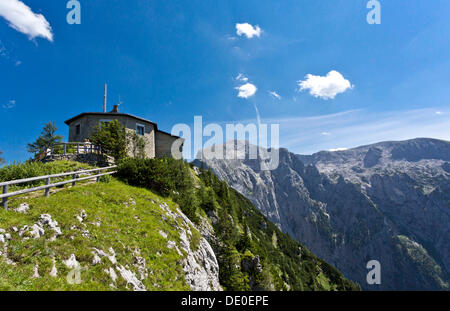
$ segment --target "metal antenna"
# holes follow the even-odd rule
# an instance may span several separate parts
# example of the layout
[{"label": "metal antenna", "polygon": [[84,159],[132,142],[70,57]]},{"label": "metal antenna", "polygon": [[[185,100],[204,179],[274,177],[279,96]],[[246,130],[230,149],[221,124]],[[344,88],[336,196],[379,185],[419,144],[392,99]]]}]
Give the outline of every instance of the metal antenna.
[{"label": "metal antenna", "polygon": [[105,82],[104,89],[104,97],[103,112],[106,113],[107,105],[107,85]]}]

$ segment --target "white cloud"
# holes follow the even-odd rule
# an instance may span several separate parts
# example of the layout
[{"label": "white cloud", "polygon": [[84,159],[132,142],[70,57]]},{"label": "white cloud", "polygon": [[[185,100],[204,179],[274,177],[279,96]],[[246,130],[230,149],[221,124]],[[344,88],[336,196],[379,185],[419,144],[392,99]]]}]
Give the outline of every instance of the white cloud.
[{"label": "white cloud", "polygon": [[256,93],[257,89],[256,86],[250,83],[247,83],[235,89],[239,90],[239,92],[237,96],[241,98],[245,98],[246,99],[252,96]]},{"label": "white cloud", "polygon": [[349,149],[347,148],[337,148],[333,149],[329,149],[330,152],[345,151]]},{"label": "white cloud", "polygon": [[332,70],[325,76],[317,76],[310,74],[306,75],[306,79],[302,81],[297,81],[300,87],[300,91],[309,90],[310,94],[315,97],[318,97],[325,100],[334,99],[336,95],[344,92],[349,89],[353,88],[349,80],[346,80],[338,71]]},{"label": "white cloud", "polygon": [[36,14],[24,3],[18,0],[0,0],[0,15],[9,22],[9,26],[18,31],[27,35],[31,39],[38,37],[44,38],[50,41],[53,41],[53,36],[52,29],[49,23],[42,14]]},{"label": "white cloud", "polygon": [[3,108],[6,109],[11,109],[15,107],[16,105],[16,101],[14,100],[9,100],[8,103],[2,105]]},{"label": "white cloud", "polygon": [[234,79],[238,81],[247,82],[248,80],[248,78],[246,77],[241,73],[239,73],[237,77]]},{"label": "white cloud", "polygon": [[321,132],[321,135],[325,136],[329,136],[332,134],[329,132]]},{"label": "white cloud", "polygon": [[269,91],[269,94],[274,97],[280,100],[281,100],[281,96],[275,91]]},{"label": "white cloud", "polygon": [[437,115],[441,115],[443,113],[440,111],[436,111],[435,114]]},{"label": "white cloud", "polygon": [[251,24],[247,23],[237,23],[236,26],[236,31],[237,35],[241,36],[244,35],[248,38],[253,38],[254,36],[259,37],[260,37],[262,31],[260,27],[257,24],[254,28]]}]

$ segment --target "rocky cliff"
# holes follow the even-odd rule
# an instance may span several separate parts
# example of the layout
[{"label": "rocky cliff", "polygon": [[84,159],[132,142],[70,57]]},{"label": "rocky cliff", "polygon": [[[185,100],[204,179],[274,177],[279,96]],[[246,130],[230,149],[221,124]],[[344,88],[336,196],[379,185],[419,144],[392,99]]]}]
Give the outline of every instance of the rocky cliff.
[{"label": "rocky cliff", "polygon": [[[351,279],[358,282],[366,290],[416,290],[449,290],[450,251],[450,142],[432,139],[416,139],[402,142],[385,142],[338,152],[321,152],[307,156],[294,154],[285,149],[280,149],[280,163],[276,169],[269,171],[261,170],[262,160],[206,160],[206,165],[219,177],[248,198],[271,220],[282,230],[307,246],[311,251],[329,262]],[[368,285],[366,281],[367,270],[366,265],[369,260],[377,260],[381,263],[382,281],[380,285]],[[248,154],[249,145],[235,142],[234,147],[238,152]]]}]

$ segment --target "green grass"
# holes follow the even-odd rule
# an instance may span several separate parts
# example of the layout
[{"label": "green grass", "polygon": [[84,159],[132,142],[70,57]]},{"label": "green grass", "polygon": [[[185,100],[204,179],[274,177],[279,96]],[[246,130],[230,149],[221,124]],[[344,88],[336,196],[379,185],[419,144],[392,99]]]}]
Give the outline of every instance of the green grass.
[{"label": "green grass", "polygon": [[[214,210],[216,220],[213,225],[216,241],[211,242],[219,264],[219,280],[224,290],[249,290],[251,282],[255,290],[359,290],[358,286],[345,279],[341,273],[311,253],[302,245],[283,233],[272,223],[246,198],[228,186],[209,171],[202,170],[199,176],[194,174],[188,163],[171,159],[155,159],[151,160],[128,160],[120,166],[118,175],[124,182],[111,178],[103,178],[105,182],[66,188],[48,197],[28,198],[22,197],[10,199],[10,211],[0,210],[0,227],[12,235],[7,250],[7,258],[15,262],[16,266],[9,265],[0,256],[0,290],[132,290],[118,273],[117,266],[126,266],[138,276],[136,249],[145,260],[148,277],[142,281],[147,290],[190,290],[185,281],[182,263],[186,253],[167,248],[167,241],[180,242],[179,227],[184,226],[181,219],[168,217],[159,205],[165,201],[174,212],[178,206],[195,224],[203,216],[211,225],[211,221],[205,214]],[[12,228],[35,225],[42,214],[50,214],[59,224],[63,234],[51,242],[53,232],[47,227],[43,238],[23,240]],[[81,275],[81,284],[69,284],[66,278],[70,271],[62,262],[74,254],[82,266]],[[113,264],[103,256],[101,264],[93,265],[93,247],[108,253],[110,247],[115,251],[118,264]],[[190,245],[192,250],[198,250],[202,237],[198,230],[191,226]],[[258,255],[260,265],[245,271],[242,265],[243,259],[254,261]],[[28,214],[20,214],[12,210],[27,201],[31,208]],[[114,268],[118,276],[114,288],[110,286],[112,279],[104,270]],[[72,169],[72,163],[52,163],[53,170]],[[58,277],[50,277],[54,259],[56,262]],[[82,225],[76,217],[84,210],[87,216]],[[39,265],[39,278],[32,278],[35,265]],[[83,236],[82,230],[88,230],[90,237]],[[144,188],[125,185],[124,181]],[[167,235],[167,239],[160,235],[161,230]],[[0,242],[0,252],[4,245]]]},{"label": "green grass", "polygon": [[[0,168],[0,182],[36,177],[76,171],[95,168],[87,164],[71,161],[56,161],[47,163],[35,162],[13,163],[13,164]],[[46,184],[44,180],[28,183],[20,184],[11,186],[9,190],[11,192],[17,190]],[[66,177],[56,178],[52,179],[52,182],[57,182],[72,179],[71,175]]]},{"label": "green grass", "polygon": [[[170,158],[157,159],[127,159],[119,164],[117,178],[127,183],[170,196],[179,204],[180,208],[193,223],[197,224],[201,221],[200,217],[212,212],[215,213],[213,227],[215,231],[215,241],[211,241],[219,266],[219,282],[225,290],[235,291],[250,290],[286,290],[359,290],[358,286],[345,279],[341,273],[311,253],[302,245],[283,233],[272,223],[247,199],[222,181],[209,170],[198,169],[196,175],[188,163]],[[259,268],[244,269],[241,262],[249,253],[259,257]],[[191,245],[196,246],[201,239],[193,233],[191,237]],[[255,257],[252,262],[258,259]]]},{"label": "green grass", "polygon": [[[102,263],[92,266],[93,255],[92,248],[101,249],[107,253],[111,246],[115,251],[118,265],[129,266],[129,269],[139,276],[135,263],[134,251],[138,248],[141,257],[145,258],[148,277],[142,281],[148,290],[190,290],[185,282],[181,262],[183,258],[173,249],[167,249],[167,241],[179,241],[179,234],[173,219],[163,220],[164,211],[159,207],[159,202],[165,202],[174,210],[177,206],[169,199],[165,199],[147,190],[129,186],[113,179],[108,183],[100,183],[87,186],[80,186],[61,191],[47,198],[25,199],[15,199],[10,201],[10,211],[0,211],[0,226],[12,235],[8,248],[8,258],[16,262],[16,266],[6,264],[4,260],[0,259],[0,290],[113,290],[111,278],[103,270],[114,266],[106,257],[102,257]],[[45,236],[37,239],[29,239],[25,241],[10,229],[14,227],[20,228],[26,225],[30,226],[37,222],[41,214],[50,214],[59,224],[63,234],[54,241],[50,242],[53,232],[49,228],[45,228]],[[70,270],[62,262],[74,254],[82,266],[81,275],[82,284],[72,285],[65,280]],[[11,210],[24,201],[30,204],[30,211],[26,214],[20,214]],[[119,277],[115,284],[117,290],[131,289],[115,270]],[[85,228],[76,218],[82,210],[86,211]],[[56,259],[57,278],[49,275],[53,265],[52,258]],[[39,278],[32,278],[35,264],[39,264]],[[83,237],[80,229],[88,229],[91,238]],[[160,230],[165,232],[168,236],[166,241],[159,233]],[[93,225],[98,221],[102,222],[100,226]],[[194,233],[192,239],[197,240],[198,236]],[[0,249],[3,250],[3,246],[0,242]]]}]

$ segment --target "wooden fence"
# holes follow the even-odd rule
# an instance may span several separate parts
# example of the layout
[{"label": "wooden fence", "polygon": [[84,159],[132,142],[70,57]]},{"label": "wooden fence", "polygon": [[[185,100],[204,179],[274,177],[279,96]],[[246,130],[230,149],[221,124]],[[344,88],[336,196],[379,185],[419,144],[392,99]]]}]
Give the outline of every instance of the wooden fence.
[{"label": "wooden fence", "polygon": [[[72,186],[75,186],[76,182],[87,180],[95,178],[97,183],[101,176],[110,175],[116,173],[116,171],[108,171],[117,168],[117,166],[111,166],[109,167],[101,168],[72,172],[50,175],[29,178],[25,179],[15,180],[5,182],[1,182],[0,186],[3,190],[3,194],[0,194],[0,198],[2,201],[2,206],[6,209],[8,209],[8,198],[11,197],[33,192],[41,190],[45,190],[45,195],[47,198],[50,194],[50,188],[55,187],[62,186],[66,184],[72,183]],[[14,185],[37,181],[41,180],[46,180],[46,184],[44,185],[31,188],[23,189],[12,192],[9,192],[9,186]],[[51,178],[65,177],[66,176],[72,176],[73,179],[59,182],[51,184]],[[80,177],[80,175],[85,174],[89,174],[93,172],[96,172],[96,175],[90,175],[86,177]],[[104,174],[102,171],[106,171]]]},{"label": "wooden fence", "polygon": [[69,143],[59,143],[52,145],[46,153],[46,155],[51,155],[58,154],[60,153],[55,153],[56,150],[63,152],[64,155],[69,154],[87,154],[91,153],[100,154],[102,153],[101,147],[88,142],[89,143],[83,143],[71,142]]}]

